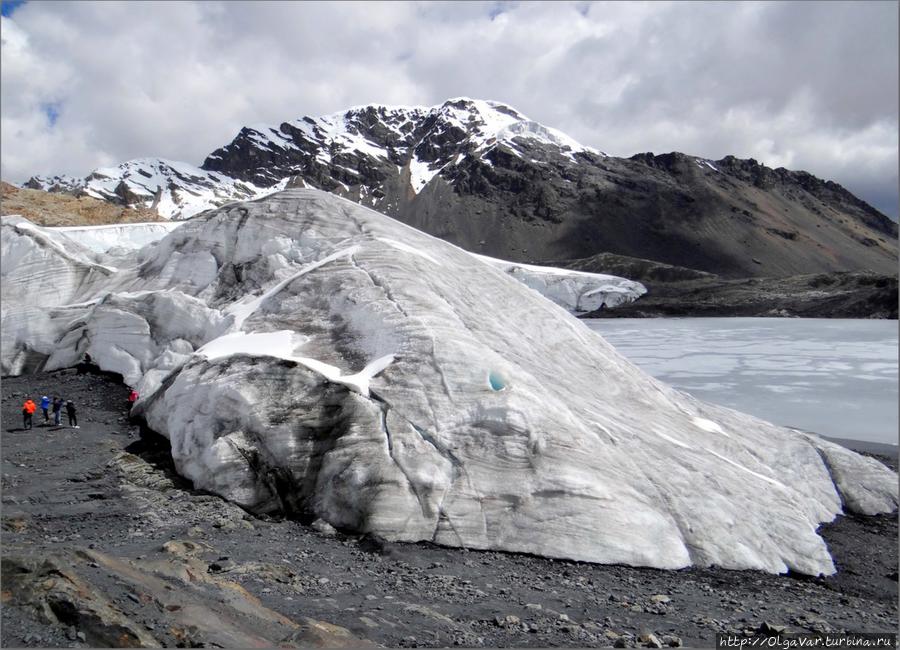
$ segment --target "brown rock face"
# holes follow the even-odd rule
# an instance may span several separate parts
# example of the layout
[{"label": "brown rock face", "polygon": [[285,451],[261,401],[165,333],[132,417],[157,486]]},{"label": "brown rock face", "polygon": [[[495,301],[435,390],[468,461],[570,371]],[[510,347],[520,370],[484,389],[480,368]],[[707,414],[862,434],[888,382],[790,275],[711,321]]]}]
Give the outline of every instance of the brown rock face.
[{"label": "brown rock face", "polygon": [[160,221],[161,219],[155,211],[139,208],[124,207],[89,197],[30,189],[22,189],[5,182],[0,182],[0,211],[3,215],[18,214],[41,226],[71,226]]}]

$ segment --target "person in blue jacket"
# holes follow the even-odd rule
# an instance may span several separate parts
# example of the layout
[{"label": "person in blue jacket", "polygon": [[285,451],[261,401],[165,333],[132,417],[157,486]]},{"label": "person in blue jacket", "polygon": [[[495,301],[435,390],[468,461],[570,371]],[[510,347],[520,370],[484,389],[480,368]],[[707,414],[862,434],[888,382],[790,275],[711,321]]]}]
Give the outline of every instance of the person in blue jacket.
[{"label": "person in blue jacket", "polygon": [[50,397],[46,396],[42,396],[40,405],[44,418],[44,424],[49,423],[49,417]]}]

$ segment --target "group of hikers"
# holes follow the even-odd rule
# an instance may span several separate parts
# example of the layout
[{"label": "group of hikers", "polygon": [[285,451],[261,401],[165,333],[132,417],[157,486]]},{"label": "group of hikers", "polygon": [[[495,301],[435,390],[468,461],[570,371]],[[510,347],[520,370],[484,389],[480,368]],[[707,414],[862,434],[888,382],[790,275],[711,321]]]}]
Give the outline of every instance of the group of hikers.
[{"label": "group of hikers", "polygon": [[[53,423],[56,427],[61,425],[61,413],[64,406],[68,417],[69,426],[75,428],[80,428],[77,423],[77,410],[72,400],[64,400],[58,396],[54,396],[52,400],[46,395],[41,397],[40,406],[44,419],[44,425],[50,424],[50,414],[52,411],[53,419]],[[24,429],[30,429],[33,427],[33,416],[38,407],[32,399],[28,398],[23,405],[23,409]]]},{"label": "group of hikers", "polygon": [[[44,419],[44,425],[49,425],[51,411],[53,418],[53,425],[61,426],[61,413],[64,406],[68,418],[69,426],[73,428],[80,428],[77,422],[77,409],[72,400],[64,400],[58,396],[54,396],[52,400],[46,395],[41,397],[40,406]],[[32,399],[28,398],[24,403],[22,408],[25,429],[33,429],[33,416],[38,407]],[[132,389],[128,398],[128,407],[133,407],[138,398],[138,392]]]},{"label": "group of hikers", "polygon": [[[65,407],[68,418],[69,426],[73,428],[80,428],[77,421],[77,409],[72,400],[66,400],[56,395],[51,399],[46,395],[41,397],[40,406],[44,419],[45,426],[50,424],[50,413],[53,417],[53,425],[60,426],[62,409]],[[24,403],[22,408],[25,429],[33,429],[33,416],[39,406],[29,397]],[[101,372],[99,367],[93,361],[89,354],[85,354],[83,360],[76,365],[78,374],[83,374],[95,372]],[[132,389],[128,397],[128,405],[131,409],[138,399],[138,392]]]}]

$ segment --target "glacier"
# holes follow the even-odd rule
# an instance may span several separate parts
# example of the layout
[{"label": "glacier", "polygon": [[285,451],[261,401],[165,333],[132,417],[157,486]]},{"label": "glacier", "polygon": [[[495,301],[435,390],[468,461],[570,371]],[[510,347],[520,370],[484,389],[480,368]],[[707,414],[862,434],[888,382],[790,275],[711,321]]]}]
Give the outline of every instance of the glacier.
[{"label": "glacier", "polygon": [[197,487],[214,492],[254,512],[315,516],[342,530],[382,535],[385,539],[530,553],[578,560],[675,569],[691,565],[828,575],[836,569],[817,527],[844,512],[875,514],[897,509],[897,475],[882,464],[810,435],[694,399],[647,376],[560,305],[539,295],[502,263],[488,262],[364,207],[318,190],[294,189],[200,214],[147,245],[111,256],[15,217],[2,219],[2,369],[5,374],[70,367],[88,352],[103,369],[119,373],[141,393],[134,413],[170,441],[175,467]]},{"label": "glacier", "polygon": [[[503,270],[524,284],[576,315],[587,313],[603,308],[611,308],[636,300],[647,292],[641,283],[612,275],[576,271],[554,267],[520,264],[476,254],[470,253],[474,258]],[[159,240],[180,225],[181,221],[135,223],[94,226],[75,226],[39,228],[41,232],[57,241],[64,247],[72,240],[96,253],[112,256],[119,255]],[[404,252],[427,256],[427,254],[399,241],[383,237],[382,241]],[[108,257],[111,263],[116,263],[112,257]],[[65,239],[60,239],[59,234],[65,235]]]},{"label": "glacier", "polygon": [[180,224],[180,222],[165,221],[159,222],[117,224],[90,226],[70,226],[46,228],[48,232],[63,233],[68,238],[97,253],[109,253],[117,248],[125,251],[137,249],[162,238]]}]

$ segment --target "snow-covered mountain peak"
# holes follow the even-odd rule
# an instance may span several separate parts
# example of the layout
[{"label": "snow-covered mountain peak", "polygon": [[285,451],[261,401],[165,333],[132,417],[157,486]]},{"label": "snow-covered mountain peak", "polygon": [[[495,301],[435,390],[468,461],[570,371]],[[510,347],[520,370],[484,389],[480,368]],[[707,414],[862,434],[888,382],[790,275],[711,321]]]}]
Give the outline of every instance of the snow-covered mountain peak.
[{"label": "snow-covered mountain peak", "polygon": [[271,151],[299,150],[311,152],[315,149],[315,158],[322,163],[330,163],[335,155],[355,155],[389,160],[401,165],[411,160],[445,163],[460,153],[484,153],[500,141],[515,150],[514,139],[525,138],[554,147],[569,159],[576,152],[590,152],[601,155],[599,151],[583,145],[559,131],[530,120],[517,110],[501,102],[461,98],[449,99],[437,106],[394,106],[379,104],[357,106],[345,111],[316,117],[306,116],[277,126],[258,124],[243,128],[231,145],[211,154],[203,168],[217,168],[239,140],[246,139],[257,147]]},{"label": "snow-covered mountain peak", "polygon": [[287,177],[300,177],[294,183],[328,190],[389,212],[396,200],[380,200],[393,191],[418,195],[437,175],[450,184],[456,176],[454,169],[474,163],[492,166],[491,152],[500,146],[518,158],[533,159],[524,149],[542,149],[541,159],[557,160],[559,164],[578,163],[577,154],[604,155],[556,130],[533,121],[514,108],[501,102],[458,97],[434,106],[402,106],[379,104],[356,106],[345,111],[316,117],[306,116],[276,125],[256,124],[241,130],[232,142],[211,154],[201,166],[207,170],[217,171],[263,186],[269,186]]},{"label": "snow-covered mountain peak", "polygon": [[448,100],[439,106],[430,109],[449,120],[459,122],[465,129],[474,126],[482,133],[487,134],[495,133],[515,121],[527,119],[514,109],[498,102],[465,98],[458,98]]},{"label": "snow-covered mountain peak", "polygon": [[[467,143],[473,145],[476,150],[502,140],[510,144],[513,139],[520,137],[536,140],[574,153],[580,151],[601,153],[580,143],[558,131],[533,121],[511,106],[500,102],[459,97],[448,100],[438,106],[403,108],[378,106],[375,111],[386,118],[386,123],[421,123],[421,139],[426,139],[429,135],[442,129],[457,129]],[[365,113],[368,106],[345,114],[347,118]]]},{"label": "snow-covered mountain peak", "polygon": [[493,152],[500,148],[519,158],[531,160],[540,148],[539,157],[562,165],[581,162],[576,154],[603,155],[560,132],[531,120],[503,102],[456,97],[434,106],[399,106],[371,104],[317,117],[306,116],[279,124],[255,124],[244,127],[230,143],[211,153],[200,167],[162,158],[140,158],[96,170],[83,179],[34,177],[25,185],[37,189],[80,193],[121,204],[153,209],[166,218],[185,218],[231,201],[259,197],[290,185],[324,189],[391,213],[399,200],[384,198],[389,195],[418,195],[438,176],[451,185],[459,175],[456,170],[470,165],[493,166]]}]

